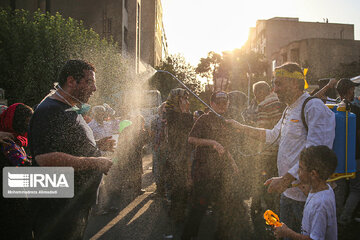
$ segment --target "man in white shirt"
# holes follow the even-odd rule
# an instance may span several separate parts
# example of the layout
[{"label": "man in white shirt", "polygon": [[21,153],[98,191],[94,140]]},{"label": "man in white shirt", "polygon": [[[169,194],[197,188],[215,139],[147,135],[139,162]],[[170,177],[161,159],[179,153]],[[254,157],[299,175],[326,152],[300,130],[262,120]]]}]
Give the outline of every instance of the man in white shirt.
[{"label": "man in white shirt", "polygon": [[304,101],[311,96],[303,90],[307,84],[304,80],[303,72],[299,65],[295,63],[285,63],[274,70],[274,91],[278,96],[279,100],[287,105],[282,117],[273,129],[254,128],[249,126],[243,125],[233,120],[227,120],[233,127],[238,129],[249,136],[270,144],[277,142],[279,146],[277,162],[279,177],[272,178],[266,181],[264,185],[269,185],[268,190],[269,193],[277,192],[281,193],[280,206],[280,219],[295,231],[300,232],[303,208],[306,197],[301,189],[304,185],[299,184],[296,188],[291,185],[298,183],[299,154],[306,147],[317,145],[324,145],[332,148],[333,143],[335,136],[335,117],[333,112],[326,107],[320,99],[311,99],[305,106],[304,110],[305,120],[309,130],[306,129],[302,120],[301,113]]}]

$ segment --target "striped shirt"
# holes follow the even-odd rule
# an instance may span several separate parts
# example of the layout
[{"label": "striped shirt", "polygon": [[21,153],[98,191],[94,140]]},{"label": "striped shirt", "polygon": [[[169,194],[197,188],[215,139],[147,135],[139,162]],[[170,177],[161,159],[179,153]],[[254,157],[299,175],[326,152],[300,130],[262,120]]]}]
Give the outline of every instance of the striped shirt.
[{"label": "striped shirt", "polygon": [[272,129],[282,116],[282,114],[286,106],[286,105],[280,102],[279,101],[277,96],[273,91],[272,93],[265,97],[263,101],[259,103],[256,112],[256,123],[257,127],[265,128],[268,129]]}]

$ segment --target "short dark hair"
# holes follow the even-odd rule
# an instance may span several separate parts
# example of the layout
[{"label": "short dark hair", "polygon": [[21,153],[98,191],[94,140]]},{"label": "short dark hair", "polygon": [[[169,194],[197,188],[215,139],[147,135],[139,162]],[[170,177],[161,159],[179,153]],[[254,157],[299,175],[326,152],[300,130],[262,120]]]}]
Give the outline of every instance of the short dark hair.
[{"label": "short dark hair", "polygon": [[341,97],[342,97],[347,94],[348,91],[353,87],[359,86],[359,83],[356,83],[352,81],[348,78],[342,78],[337,82],[336,89],[337,91]]},{"label": "short dark hair", "polygon": [[320,178],[323,180],[327,180],[334,172],[337,166],[337,157],[334,151],[329,148],[328,147],[323,145],[318,145],[320,146],[313,146],[303,149],[300,154],[300,159],[304,164],[307,171],[311,171],[314,170],[318,173]]},{"label": "short dark hair", "polygon": [[[283,64],[282,65],[275,68],[275,72],[278,69],[283,69],[291,73],[296,72],[300,72],[303,76],[303,71],[299,64],[295,62],[287,62]],[[300,79],[297,81],[302,81],[302,85],[301,83],[299,87],[302,91],[304,88],[304,84],[305,84],[304,80],[300,80]]]},{"label": "short dark hair", "polygon": [[85,76],[84,74],[84,70],[90,70],[95,72],[95,68],[92,64],[87,62],[83,60],[68,60],[62,68],[58,76],[57,80],[60,86],[62,87],[64,86],[66,82],[68,77],[71,76],[78,82]]},{"label": "short dark hair", "polygon": [[26,121],[29,118],[33,115],[33,109],[30,107],[24,104],[20,104],[16,106],[13,119],[12,127],[16,133],[23,133],[27,132],[28,124]]}]

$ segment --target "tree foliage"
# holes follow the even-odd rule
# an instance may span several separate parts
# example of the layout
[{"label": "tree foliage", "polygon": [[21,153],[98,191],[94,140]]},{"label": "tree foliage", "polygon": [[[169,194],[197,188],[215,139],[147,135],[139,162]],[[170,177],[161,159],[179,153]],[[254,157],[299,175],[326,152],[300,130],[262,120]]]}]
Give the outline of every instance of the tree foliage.
[{"label": "tree foliage", "polygon": [[206,58],[202,58],[201,57],[200,62],[196,68],[196,72],[202,77],[207,79],[208,83],[212,80],[214,75],[218,70],[219,67],[223,60],[221,55],[212,51],[210,52],[209,52],[207,57]]},{"label": "tree foliage", "polygon": [[65,19],[58,12],[56,15],[44,14],[39,11],[32,14],[24,10],[18,10],[12,11],[8,9],[0,9],[0,69],[1,87],[5,89],[9,104],[16,102],[23,102],[31,106],[38,103],[49,91],[52,88],[60,69],[65,62],[70,59],[81,59],[86,60],[94,64],[96,68],[98,90],[96,94],[99,97],[110,94],[120,88],[124,80],[124,74],[126,69],[124,61],[119,52],[117,45],[112,40],[108,41],[100,38],[98,34],[91,30],[85,28],[82,22],[71,18]]},{"label": "tree foliage", "polygon": [[230,80],[230,85],[228,90],[240,90],[244,91],[247,86],[247,77],[250,73],[254,82],[267,79],[266,78],[265,74],[268,64],[264,59],[264,58],[261,54],[253,52],[247,53],[240,49],[236,49],[232,51],[224,52],[220,54],[213,52],[209,52],[207,58],[201,58],[196,70],[197,73],[206,78],[208,82],[210,82],[219,77],[224,77]]},{"label": "tree foliage", "polygon": [[[176,55],[171,55],[157,67],[158,70],[162,70],[170,72],[186,85],[191,91],[198,93],[201,91],[201,83],[197,78],[196,73],[194,67],[189,64],[182,55],[178,54],[174,54]],[[164,73],[158,73],[150,80],[150,87],[157,89],[161,92],[163,99],[167,99],[166,98],[171,89],[179,87],[183,88],[180,83],[173,79],[171,75]]]}]

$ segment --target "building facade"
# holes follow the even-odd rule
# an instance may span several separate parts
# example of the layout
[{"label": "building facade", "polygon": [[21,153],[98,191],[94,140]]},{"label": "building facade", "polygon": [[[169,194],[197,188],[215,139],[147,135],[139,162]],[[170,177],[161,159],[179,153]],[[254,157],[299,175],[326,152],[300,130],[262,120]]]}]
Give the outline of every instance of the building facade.
[{"label": "building facade", "polygon": [[159,66],[163,58],[167,58],[167,45],[165,32],[162,19],[162,11],[163,13],[161,2],[160,0],[146,0],[142,2],[142,7],[141,11],[142,21],[141,27],[142,29],[141,44],[142,48],[141,55],[141,60],[146,63],[152,66]]},{"label": "building facade", "polygon": [[[354,24],[343,24],[323,22],[324,23],[316,22],[302,22],[297,18],[288,18],[276,17],[266,20],[258,20],[255,28],[250,29],[249,38],[245,46],[247,51],[254,51],[263,54],[268,61],[272,63],[267,72],[268,75],[270,75],[275,66],[279,65],[272,57],[274,53],[278,52],[283,47],[293,42],[311,38],[322,39],[353,40],[354,40]],[[299,53],[294,52],[291,56],[294,56]]]},{"label": "building facade", "polygon": [[33,12],[39,9],[43,11],[47,11],[53,14],[58,12],[65,17],[71,17],[78,20],[82,20],[85,27],[91,28],[103,38],[108,38],[112,37],[118,44],[121,52],[123,56],[127,57],[135,72],[139,73],[143,62],[154,67],[162,60],[164,45],[167,47],[166,39],[162,21],[162,9],[161,0],[0,0],[0,7],[4,7],[9,6],[14,9],[25,9]]},{"label": "building facade", "polygon": [[282,48],[277,52],[273,53],[271,59],[276,62],[276,65],[280,65],[288,61],[296,62],[305,67],[309,67],[309,80],[314,82],[319,79],[333,77],[334,71],[341,68],[342,65],[350,64],[354,62],[360,62],[360,41],[352,40],[315,38],[311,38],[292,42]]}]

